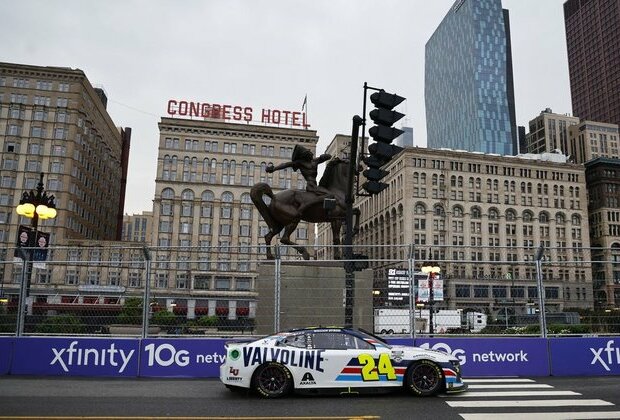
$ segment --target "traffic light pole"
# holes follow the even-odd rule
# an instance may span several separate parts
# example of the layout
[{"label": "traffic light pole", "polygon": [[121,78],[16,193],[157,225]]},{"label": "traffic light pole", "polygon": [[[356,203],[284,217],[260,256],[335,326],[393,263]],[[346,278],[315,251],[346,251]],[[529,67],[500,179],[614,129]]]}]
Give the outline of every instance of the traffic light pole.
[{"label": "traffic light pole", "polygon": [[348,174],[348,182],[345,200],[346,210],[345,221],[346,225],[344,255],[344,267],[346,275],[345,286],[345,327],[350,328],[353,326],[353,312],[355,284],[355,270],[353,258],[352,242],[353,234],[353,210],[354,196],[353,192],[356,175],[358,138],[359,134],[359,129],[363,122],[361,117],[356,115],[353,117]]}]

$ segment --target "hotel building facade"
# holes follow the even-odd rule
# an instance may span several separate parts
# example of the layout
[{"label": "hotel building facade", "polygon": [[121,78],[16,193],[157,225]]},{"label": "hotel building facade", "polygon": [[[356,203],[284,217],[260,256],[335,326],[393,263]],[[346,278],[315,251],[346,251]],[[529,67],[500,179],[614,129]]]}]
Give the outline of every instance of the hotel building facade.
[{"label": "hotel building facade", "polygon": [[[50,233],[50,246],[61,246],[74,239],[120,240],[121,234],[131,130],[116,127],[106,109],[107,99],[104,91],[93,87],[82,70],[62,67],[46,67],[6,63],[0,63],[0,148],[1,152],[0,181],[0,242],[3,246],[0,252],[0,261],[12,261],[19,225],[31,226],[31,219],[18,216],[15,210],[24,191],[35,190],[43,172],[45,192],[54,196],[58,211],[57,218],[39,221],[38,229]],[[21,278],[21,264],[0,264],[0,275],[5,285],[17,283]],[[48,269],[35,270],[33,284],[50,284],[51,273]]]}]

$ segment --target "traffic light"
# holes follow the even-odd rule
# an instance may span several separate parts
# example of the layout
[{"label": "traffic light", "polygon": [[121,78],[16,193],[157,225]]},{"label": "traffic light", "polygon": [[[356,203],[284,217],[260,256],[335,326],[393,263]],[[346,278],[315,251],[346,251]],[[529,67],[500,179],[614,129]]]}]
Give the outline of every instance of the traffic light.
[{"label": "traffic light", "polygon": [[368,146],[369,155],[362,159],[368,167],[363,173],[367,180],[361,187],[372,195],[377,194],[384,190],[389,185],[379,181],[390,173],[381,168],[403,149],[390,143],[404,132],[391,126],[405,115],[392,109],[398,105],[406,99],[402,97],[381,90],[370,95],[370,100],[377,107],[368,114],[376,125],[369,129],[369,134],[376,142]]}]

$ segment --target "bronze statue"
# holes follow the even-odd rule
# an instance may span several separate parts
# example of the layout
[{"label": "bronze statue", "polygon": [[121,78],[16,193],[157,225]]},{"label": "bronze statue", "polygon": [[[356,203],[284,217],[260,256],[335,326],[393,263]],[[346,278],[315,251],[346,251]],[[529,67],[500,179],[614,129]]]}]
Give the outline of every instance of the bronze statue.
[{"label": "bronze statue", "polygon": [[[267,183],[258,183],[251,188],[250,195],[254,204],[270,229],[265,238],[268,259],[273,259],[273,254],[271,250],[271,240],[284,228],[284,232],[280,241],[286,245],[292,245],[306,259],[311,258],[305,247],[298,245],[289,238],[301,220],[313,223],[329,222],[331,225],[334,245],[340,245],[340,232],[346,212],[345,197],[348,181],[348,170],[349,162],[338,158],[331,159],[330,155],[325,154],[315,158],[311,151],[302,146],[296,145],[292,155],[292,161],[284,163],[274,167],[270,166],[265,169],[269,173],[290,167],[302,174],[306,181],[306,190],[289,189],[275,194]],[[329,160],[324,174],[318,186],[316,181],[318,165]],[[326,198],[333,198],[337,204],[331,209],[325,208],[323,204]],[[339,250],[336,246],[334,253],[334,258],[339,259]],[[264,200],[264,195],[268,196],[271,200],[268,205]],[[360,211],[356,210],[357,216]],[[358,223],[359,217],[355,218]]]}]

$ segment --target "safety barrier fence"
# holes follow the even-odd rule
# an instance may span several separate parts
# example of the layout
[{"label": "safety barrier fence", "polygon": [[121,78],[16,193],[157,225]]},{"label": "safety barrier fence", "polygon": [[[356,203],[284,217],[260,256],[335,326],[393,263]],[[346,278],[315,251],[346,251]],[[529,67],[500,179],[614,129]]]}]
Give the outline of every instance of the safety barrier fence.
[{"label": "safety barrier fence", "polygon": [[[313,259],[304,262],[292,247],[278,246],[273,261],[264,260],[265,248],[256,246],[148,247],[134,245],[124,246],[70,246],[50,248],[44,260],[30,260],[32,254],[15,249],[6,250],[0,265],[0,334],[23,336],[139,337],[144,338],[179,336],[197,337],[244,336],[265,334],[293,326],[353,324],[387,337],[396,334],[410,338],[454,334],[466,336],[492,334],[522,336],[620,334],[620,250],[600,248],[490,246],[486,247],[366,245],[353,247],[354,260],[334,260],[334,252],[344,253],[342,248],[330,247],[312,248]],[[431,280],[423,267],[440,267],[440,272]]]},{"label": "safety barrier fence", "polygon": [[[144,377],[219,377],[219,367],[225,360],[225,339],[185,338],[174,339],[168,338],[141,339],[137,338],[36,337],[0,337],[0,374],[22,375]],[[620,375],[620,336],[581,338],[494,337],[478,338],[456,338],[450,337],[413,339],[409,338],[391,339],[392,344],[414,345],[446,351],[460,359],[464,377],[505,376],[591,376]]]}]

